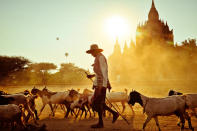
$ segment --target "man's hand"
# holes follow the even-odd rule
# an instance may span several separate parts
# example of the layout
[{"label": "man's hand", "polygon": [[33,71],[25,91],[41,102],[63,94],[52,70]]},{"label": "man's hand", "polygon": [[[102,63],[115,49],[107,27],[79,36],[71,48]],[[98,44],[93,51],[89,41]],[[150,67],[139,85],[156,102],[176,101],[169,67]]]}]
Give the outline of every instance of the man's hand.
[{"label": "man's hand", "polygon": [[92,88],[93,90],[97,87],[93,85]]},{"label": "man's hand", "polygon": [[109,88],[108,86],[108,91],[110,92],[111,91],[111,87]]},{"label": "man's hand", "polygon": [[96,76],[94,75],[87,75],[88,80],[89,79],[91,79]]}]

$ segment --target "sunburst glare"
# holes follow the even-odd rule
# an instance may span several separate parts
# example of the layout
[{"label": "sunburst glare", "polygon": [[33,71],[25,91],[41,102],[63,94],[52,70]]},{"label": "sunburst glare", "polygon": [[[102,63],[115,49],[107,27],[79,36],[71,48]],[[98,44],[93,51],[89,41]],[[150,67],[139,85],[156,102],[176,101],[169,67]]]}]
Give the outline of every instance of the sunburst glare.
[{"label": "sunburst glare", "polygon": [[127,36],[128,36],[132,35],[130,33],[130,28],[128,23],[127,20],[122,17],[118,16],[113,16],[111,17],[107,19],[106,18],[105,25],[105,30],[108,35],[110,35],[110,37],[114,38],[119,37],[119,38]]}]

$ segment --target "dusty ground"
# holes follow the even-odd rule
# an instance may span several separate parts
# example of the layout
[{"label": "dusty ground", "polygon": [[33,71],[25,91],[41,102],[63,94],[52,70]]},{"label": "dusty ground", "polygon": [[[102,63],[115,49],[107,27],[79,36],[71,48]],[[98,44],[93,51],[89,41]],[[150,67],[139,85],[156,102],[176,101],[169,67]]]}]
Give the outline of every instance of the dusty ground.
[{"label": "dusty ground", "polygon": [[[52,118],[52,117],[49,116],[50,112],[50,110],[49,106],[46,106],[42,113],[38,122],[40,124],[41,124],[45,123],[49,131],[98,131],[96,130],[103,131],[136,131],[141,130],[141,129],[146,117],[147,116],[142,113],[142,107],[141,109],[140,105],[136,104],[134,107],[135,114],[134,116],[131,110],[127,105],[125,113],[123,115],[129,120],[130,124],[131,125],[127,125],[127,124],[120,116],[114,125],[111,123],[112,119],[112,117],[107,116],[109,117],[104,118],[104,124],[105,128],[101,129],[91,129],[89,125],[97,123],[98,118],[91,118],[83,119],[85,118],[79,119],[75,119],[74,117],[70,116],[70,117],[66,119],[62,118],[64,117],[64,112],[59,108],[57,109],[56,116]],[[155,97],[163,97],[167,95],[170,88],[171,89],[175,89],[179,91],[190,93],[194,93],[196,92],[194,87],[186,88],[182,86],[173,87],[171,86],[161,88],[157,88],[156,86],[151,88],[147,87],[141,87],[143,86],[134,89],[136,89],[144,94],[148,96]],[[161,129],[164,131],[176,131],[180,130],[179,128],[176,124],[178,119],[174,116],[169,116],[167,117],[159,117],[159,121]],[[73,88],[76,89],[80,88],[80,91],[89,86],[70,86],[64,87],[50,86],[49,89],[53,91],[62,91]],[[9,93],[19,92],[24,90],[26,89],[30,89],[33,87],[3,87],[3,89]],[[148,124],[146,128],[147,131],[154,131],[158,130],[157,128],[154,120],[151,120]],[[39,111],[42,105],[42,101],[38,98],[36,101],[36,107]],[[125,87],[126,88],[130,90],[132,89],[125,86],[117,86],[117,88],[112,90],[123,91]],[[192,119],[192,123],[194,128],[197,129],[197,120],[194,116]],[[188,128],[188,124],[186,122],[186,130],[190,130]],[[42,89],[44,87],[38,87]]]}]

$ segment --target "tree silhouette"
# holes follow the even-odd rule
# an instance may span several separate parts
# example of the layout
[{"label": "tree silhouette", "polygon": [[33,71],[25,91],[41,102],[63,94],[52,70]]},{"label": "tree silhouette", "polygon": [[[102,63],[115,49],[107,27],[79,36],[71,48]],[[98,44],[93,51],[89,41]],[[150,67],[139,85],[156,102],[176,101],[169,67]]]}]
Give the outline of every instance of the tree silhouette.
[{"label": "tree silhouette", "polygon": [[14,77],[13,74],[22,70],[23,70],[28,67],[28,63],[30,63],[28,59],[26,59],[23,57],[12,57],[4,56],[0,56],[0,81],[3,81],[4,78],[9,78]]},{"label": "tree silhouette", "polygon": [[50,70],[54,70],[58,67],[54,64],[52,63],[46,63],[42,62],[44,63],[38,63],[32,64],[30,68],[33,70],[31,71],[34,71],[37,75],[41,77],[42,81],[41,81],[43,85],[47,85],[47,80],[48,80],[47,76],[49,76],[49,72]]}]

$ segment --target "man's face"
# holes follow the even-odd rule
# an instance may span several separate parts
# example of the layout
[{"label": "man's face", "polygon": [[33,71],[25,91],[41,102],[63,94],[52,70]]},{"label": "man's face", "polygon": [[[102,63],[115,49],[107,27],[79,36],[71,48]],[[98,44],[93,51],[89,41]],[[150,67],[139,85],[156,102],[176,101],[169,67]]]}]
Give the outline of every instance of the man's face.
[{"label": "man's face", "polygon": [[94,57],[96,57],[98,53],[97,52],[93,52],[90,54]]}]

